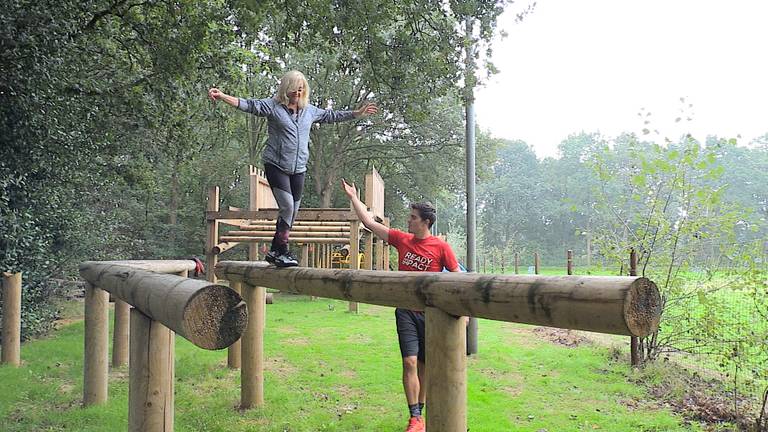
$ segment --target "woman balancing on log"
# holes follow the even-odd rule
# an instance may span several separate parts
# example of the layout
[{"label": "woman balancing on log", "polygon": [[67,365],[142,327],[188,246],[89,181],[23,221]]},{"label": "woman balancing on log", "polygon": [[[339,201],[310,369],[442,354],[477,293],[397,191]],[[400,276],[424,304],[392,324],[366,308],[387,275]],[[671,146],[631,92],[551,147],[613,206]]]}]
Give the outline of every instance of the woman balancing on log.
[{"label": "woman balancing on log", "polygon": [[278,205],[278,219],[270,250],[265,257],[266,261],[280,267],[298,266],[297,258],[288,249],[289,234],[299,209],[309,154],[308,147],[311,127],[315,123],[333,123],[366,117],[379,111],[374,103],[366,102],[359,109],[352,111],[338,111],[319,108],[309,103],[310,88],[304,75],[297,71],[291,71],[282,76],[277,94],[272,97],[264,99],[243,99],[225,94],[217,88],[212,88],[207,92],[212,101],[221,100],[234,107],[251,114],[267,118],[268,126],[268,138],[262,157],[268,182]]}]

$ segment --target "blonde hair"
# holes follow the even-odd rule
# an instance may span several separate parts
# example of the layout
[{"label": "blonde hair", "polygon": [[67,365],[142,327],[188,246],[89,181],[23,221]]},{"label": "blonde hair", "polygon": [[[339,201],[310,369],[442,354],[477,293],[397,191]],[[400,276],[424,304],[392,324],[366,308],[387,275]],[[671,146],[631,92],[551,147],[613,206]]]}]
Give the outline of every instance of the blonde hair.
[{"label": "blonde hair", "polygon": [[295,91],[301,86],[303,85],[303,91],[301,97],[298,101],[299,110],[305,108],[308,103],[310,92],[310,88],[308,82],[305,77],[300,71],[293,70],[284,74],[281,80],[275,99],[280,103],[287,106],[289,103],[288,93]]}]

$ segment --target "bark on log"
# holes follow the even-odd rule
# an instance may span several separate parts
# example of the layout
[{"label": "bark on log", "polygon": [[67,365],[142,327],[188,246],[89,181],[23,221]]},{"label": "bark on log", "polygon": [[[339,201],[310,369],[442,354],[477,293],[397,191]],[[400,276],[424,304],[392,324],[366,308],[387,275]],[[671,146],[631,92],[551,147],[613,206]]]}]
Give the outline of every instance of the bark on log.
[{"label": "bark on log", "polygon": [[277,268],[262,262],[245,262],[223,261],[216,266],[216,274],[223,279],[295,293],[424,311],[427,306],[435,307],[455,316],[465,316],[622,335],[646,336],[658,328],[661,310],[659,292],[654,282],[641,277],[501,275],[485,275],[473,273],[431,273],[299,268]]},{"label": "bark on log", "polygon": [[80,265],[80,274],[86,281],[107,291],[116,297],[130,304],[152,319],[160,322],[167,327],[186,338],[201,348],[210,349],[219,349],[227,347],[239,339],[247,323],[247,311],[240,295],[227,287],[193,279],[179,277],[175,275],[159,274],[121,265],[96,262],[85,262]]}]

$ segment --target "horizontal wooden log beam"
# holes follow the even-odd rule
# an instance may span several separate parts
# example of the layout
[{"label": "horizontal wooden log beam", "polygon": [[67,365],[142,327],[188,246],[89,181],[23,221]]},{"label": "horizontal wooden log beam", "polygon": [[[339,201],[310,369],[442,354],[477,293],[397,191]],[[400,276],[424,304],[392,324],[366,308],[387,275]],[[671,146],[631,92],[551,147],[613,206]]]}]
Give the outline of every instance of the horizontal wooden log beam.
[{"label": "horizontal wooden log beam", "polygon": [[212,253],[216,255],[218,255],[238,245],[240,243],[236,242],[222,242],[215,245],[212,249]]},{"label": "horizontal wooden log beam", "polygon": [[[332,232],[310,231],[298,231],[290,230],[294,235],[309,238],[340,238],[349,235],[349,231],[345,232]],[[232,236],[255,237],[272,237],[275,232],[274,230],[262,231],[241,231],[233,230],[220,233],[223,236]]]},{"label": "horizontal wooden log beam", "polygon": [[546,326],[644,337],[658,329],[661,310],[660,293],[653,281],[640,277],[576,276],[502,275],[485,275],[474,273],[446,273],[402,272],[301,268],[277,268],[262,262],[246,262],[224,261],[216,265],[215,273],[220,278],[256,286],[263,286],[288,292],[423,311],[427,307],[436,307],[450,314]]},{"label": "horizontal wooden log beam", "polygon": [[89,261],[80,265],[80,275],[89,283],[110,293],[117,298],[133,306],[152,319],[157,321],[189,340],[199,347],[207,349],[219,349],[227,347],[239,339],[247,323],[247,312],[245,304],[236,292],[225,286],[169,274],[160,274],[132,267],[110,263]]},{"label": "horizontal wooden log beam", "polygon": [[[350,226],[348,225],[333,226],[315,225],[304,225],[294,224],[291,229],[292,232],[321,232],[348,233],[350,232]],[[237,229],[244,231],[271,231],[273,234],[275,230],[275,223],[271,224],[249,225],[239,225]]]},{"label": "horizontal wooden log beam", "polygon": [[[290,237],[290,243],[312,243],[335,244],[349,244],[349,237],[325,238],[319,237],[315,238],[305,237]],[[251,242],[268,242],[272,240],[274,236],[270,235],[271,236],[220,236],[220,242],[237,242],[242,243]]]},{"label": "horizontal wooden log beam", "polygon": [[157,273],[173,274],[182,272],[183,271],[194,271],[196,267],[194,260],[123,260],[121,261],[99,261],[100,264],[111,264],[128,266],[133,268],[140,269]]},{"label": "horizontal wooden log beam", "polygon": [[[349,209],[340,209],[308,210],[303,209],[298,212],[297,222],[308,221],[315,221],[346,222],[359,220],[354,212]],[[235,219],[276,220],[278,216],[278,209],[263,209],[261,210],[252,210],[230,211],[225,210],[215,211],[206,211],[206,220],[227,219]]]}]

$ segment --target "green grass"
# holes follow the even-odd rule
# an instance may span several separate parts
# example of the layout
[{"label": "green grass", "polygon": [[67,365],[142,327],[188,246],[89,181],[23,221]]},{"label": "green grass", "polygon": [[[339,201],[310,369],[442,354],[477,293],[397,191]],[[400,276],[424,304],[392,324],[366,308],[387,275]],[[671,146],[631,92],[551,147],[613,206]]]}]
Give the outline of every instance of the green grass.
[{"label": "green grass", "polygon": [[[265,407],[240,413],[236,410],[239,400],[239,372],[226,369],[226,351],[204,351],[178,336],[176,346],[176,384],[175,426],[177,431],[401,431],[407,420],[407,409],[400,382],[401,368],[395,333],[393,309],[362,305],[360,315],[346,313],[346,303],[332,300],[308,301],[306,297],[276,295],[276,304],[267,306]],[[613,362],[610,349],[589,345],[569,349],[540,339],[526,326],[490,321],[480,321],[480,355],[469,360],[468,422],[472,431],[490,432],[495,431],[671,431],[700,430],[698,426],[684,426],[679,417],[648,402],[645,390],[632,381],[637,378],[629,368],[625,357]],[[127,429],[127,378],[125,369],[111,371],[108,404],[98,407],[81,408],[82,378],[83,322],[76,322],[45,338],[22,345],[22,368],[0,367],[0,428],[4,431],[111,431]]]}]

